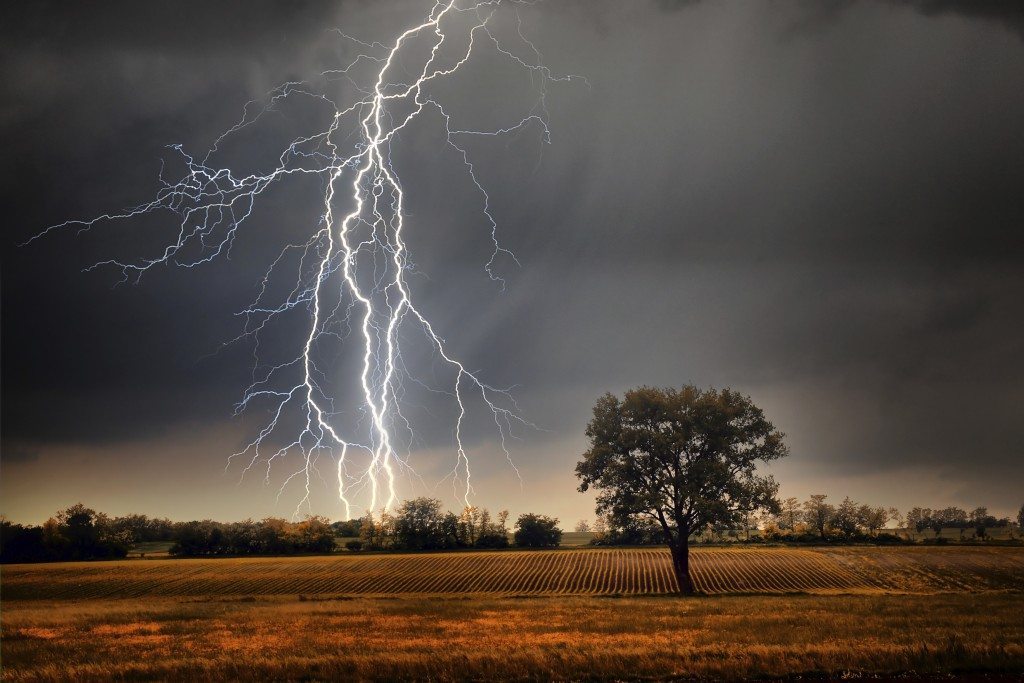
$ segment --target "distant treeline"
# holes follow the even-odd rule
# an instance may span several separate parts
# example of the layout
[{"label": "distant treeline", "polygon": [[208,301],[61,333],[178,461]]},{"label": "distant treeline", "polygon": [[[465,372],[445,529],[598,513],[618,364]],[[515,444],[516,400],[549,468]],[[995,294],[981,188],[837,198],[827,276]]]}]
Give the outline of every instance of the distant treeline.
[{"label": "distant treeline", "polygon": [[[115,518],[78,504],[62,510],[40,526],[16,524],[0,519],[0,562],[35,562],[123,558],[136,543],[170,542],[170,555],[184,556],[285,555],[303,553],[327,553],[335,551],[339,537],[347,550],[399,550],[404,551],[518,547],[538,548],[559,546],[562,536],[557,519],[537,514],[521,514],[510,531],[507,511],[500,511],[494,519],[486,509],[469,506],[458,513],[444,511],[440,501],[428,497],[405,501],[395,512],[332,523],[324,517],[312,516],[293,522],[277,518],[226,523],[209,520],[180,522],[134,514]],[[968,512],[958,507],[930,508],[913,507],[904,517],[898,510],[858,503],[848,497],[835,506],[823,495],[813,495],[804,502],[792,497],[780,502],[780,513],[750,515],[741,526],[707,526],[692,536],[695,542],[747,541],[899,543],[940,538],[943,529],[958,529],[963,540],[987,540],[990,529],[1007,528],[1012,539],[1016,528],[1009,517],[995,518],[982,506]],[[660,526],[653,519],[637,516],[599,518],[593,525],[581,521],[575,531],[592,532],[594,545],[659,545],[665,542]],[[1024,525],[1024,507],[1016,520],[1017,533]],[[882,531],[894,527],[905,532],[903,536]]]},{"label": "distant treeline", "polygon": [[39,562],[123,558],[135,544],[147,542],[172,542],[170,553],[183,556],[206,555],[282,554],[328,552],[334,549],[335,531],[324,517],[311,517],[296,523],[277,518],[231,523],[222,523],[209,520],[178,522],[135,514],[122,517],[112,517],[78,504],[61,511],[39,527],[14,524],[6,520],[0,521],[0,562]]},{"label": "distant treeline", "polygon": [[[15,524],[5,520],[0,521],[0,562],[39,562],[123,558],[135,544],[150,542],[171,542],[169,554],[181,556],[283,555],[301,553],[327,553],[335,551],[337,538],[349,538],[345,545],[349,551],[370,550],[437,550],[463,548],[501,548],[510,546],[507,511],[500,512],[496,522],[485,508],[467,507],[458,514],[443,512],[441,502],[435,499],[419,498],[405,502],[394,512],[334,523],[323,517],[312,515],[296,523],[277,518],[226,523],[209,520],[178,522],[135,514],[114,518],[78,504],[60,511],[41,526]],[[519,547],[558,547],[562,535],[557,519],[535,514],[523,514],[516,522],[512,541]]]},{"label": "distant treeline", "polygon": [[[741,526],[707,526],[693,535],[692,541],[720,542],[729,539],[755,542],[778,541],[816,543],[826,542],[855,542],[898,543],[916,540],[916,535],[930,530],[938,540],[943,529],[953,528],[960,531],[960,538],[966,540],[966,532],[971,531],[970,539],[983,540],[989,537],[991,529],[1008,528],[1012,539],[1014,526],[1010,517],[997,518],[989,514],[986,507],[979,507],[969,512],[957,507],[935,509],[914,507],[904,516],[897,509],[858,503],[847,497],[837,505],[829,503],[826,495],[817,494],[802,502],[793,497],[781,501],[779,514],[763,513],[749,515]],[[593,525],[583,522],[576,526],[577,531],[593,531],[595,545],[657,545],[665,543],[661,528],[653,519],[636,516],[619,519],[611,516],[597,520]],[[1017,529],[1024,527],[1024,506],[1018,514]],[[882,531],[889,528],[905,531],[906,537]]]},{"label": "distant treeline", "polygon": [[[457,515],[452,512],[443,512],[441,501],[429,498],[419,498],[406,501],[392,514],[383,513],[377,517],[370,515],[357,522],[358,527],[353,529],[350,521],[347,531],[357,531],[358,539],[349,541],[346,545],[351,550],[438,550],[464,548],[503,548],[509,546],[508,511],[500,511],[495,522],[487,509],[468,505]],[[536,514],[522,514],[516,521],[512,540],[516,546],[533,548],[556,547],[560,544],[562,532],[558,527],[558,519]]]}]

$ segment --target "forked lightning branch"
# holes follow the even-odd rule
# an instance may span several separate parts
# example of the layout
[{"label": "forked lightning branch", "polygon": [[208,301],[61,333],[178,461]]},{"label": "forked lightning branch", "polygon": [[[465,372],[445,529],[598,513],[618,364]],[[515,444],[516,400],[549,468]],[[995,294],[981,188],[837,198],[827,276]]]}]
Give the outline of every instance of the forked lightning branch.
[{"label": "forked lightning branch", "polygon": [[[500,449],[517,477],[507,442],[517,430],[528,425],[506,388],[492,386],[451,352],[442,334],[421,311],[408,277],[413,267],[405,235],[419,226],[407,219],[403,185],[391,157],[411,123],[429,111],[443,126],[443,139],[462,164],[478,195],[479,223],[493,244],[490,259],[482,264],[488,278],[504,286],[495,266],[500,257],[516,258],[501,245],[487,190],[479,180],[466,142],[473,137],[533,133],[549,143],[546,88],[553,81],[568,82],[578,77],[554,75],[543,63],[540,52],[524,33],[519,11],[526,1],[452,2],[436,2],[423,21],[399,34],[391,43],[362,42],[338,30],[339,39],[356,48],[353,60],[310,81],[286,83],[245,107],[241,120],[224,133],[201,158],[174,144],[186,171],[176,182],[162,178],[156,198],[123,212],[53,226],[36,237],[62,227],[90,228],[101,222],[133,219],[146,214],[169,211],[180,221],[173,240],[148,257],[133,261],[114,259],[98,262],[86,270],[107,266],[120,269],[125,280],[136,281],[147,271],[162,264],[193,268],[227,256],[250,222],[261,194],[292,177],[319,176],[324,189],[321,217],[305,241],[286,245],[259,281],[259,295],[243,312],[246,327],[238,337],[260,343],[260,335],[277,317],[300,310],[306,323],[295,335],[295,356],[286,362],[254,365],[252,380],[236,406],[236,412],[257,407],[269,417],[229,462],[241,463],[243,475],[259,468],[269,483],[279,464],[284,467],[280,492],[298,486],[301,492],[295,511],[310,507],[315,480],[334,481],[347,519],[357,510],[387,509],[395,505],[399,475],[411,473],[413,426],[402,411],[406,385],[411,382],[451,402],[453,419],[452,481],[456,495],[468,505],[473,491],[470,453],[464,444],[466,413],[473,401],[491,413]],[[432,86],[458,77],[460,69],[484,49],[527,72],[534,98],[499,127],[478,130],[460,126]],[[327,128],[290,140],[269,172],[244,174],[215,164],[223,145],[290,98],[311,98],[334,109]],[[337,405],[346,398],[330,388],[332,356],[320,352],[326,340],[355,345],[359,420],[344,425]],[[431,357],[449,369],[444,386],[429,383],[405,364],[402,345],[411,339],[428,346]],[[298,275],[284,297],[271,294],[285,263],[297,256]],[[346,83],[357,95],[352,102],[338,102],[330,83]],[[502,33],[494,28],[500,22],[513,29]]]}]

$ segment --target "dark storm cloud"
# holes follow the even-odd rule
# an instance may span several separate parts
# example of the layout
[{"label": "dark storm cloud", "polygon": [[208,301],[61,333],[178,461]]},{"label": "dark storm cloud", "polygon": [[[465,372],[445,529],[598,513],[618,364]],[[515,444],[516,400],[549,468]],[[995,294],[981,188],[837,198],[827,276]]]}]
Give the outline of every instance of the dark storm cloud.
[{"label": "dark storm cloud", "polygon": [[[14,246],[46,225],[133,205],[154,191],[159,159],[170,157],[165,145],[180,141],[203,146],[237,118],[244,102],[279,82],[304,75],[342,3],[194,3],[183,6],[126,2],[91,6],[69,3],[57,8],[40,3],[6,4],[3,11],[3,94],[0,112],[6,157],[0,175],[8,203],[4,244],[4,439],[108,440],[166,431],[191,416],[224,414],[245,376],[237,360],[225,363],[208,356],[238,331],[232,316],[253,286],[228,270],[199,280],[171,271],[137,286],[112,287],[118,279],[113,273],[81,274],[79,269],[111,254],[111,241],[60,237],[41,249]],[[131,250],[153,249],[153,239],[141,242],[122,232]],[[136,231],[152,231],[160,223],[136,224]],[[186,310],[195,315],[189,321],[177,316]],[[212,288],[218,297],[203,296]]]},{"label": "dark storm cloud", "polygon": [[[525,23],[552,68],[586,75],[592,86],[551,88],[553,146],[544,147],[526,132],[507,144],[473,147],[504,240],[524,265],[501,264],[509,288],[502,294],[481,271],[486,254],[477,203],[454,159],[435,154],[437,138],[412,130],[397,154],[416,227],[408,239],[425,278],[416,281],[423,308],[471,366],[499,385],[516,385],[524,410],[550,431],[532,435],[524,467],[536,479],[570,471],[575,452],[544,453],[553,443],[576,449],[591,401],[602,392],[640,384],[731,384],[763,402],[795,444],[793,461],[823,477],[986,462],[994,474],[973,473],[982,487],[1021,463],[1024,308],[1024,126],[1024,55],[1020,3],[982,2],[703,3],[657,1],[644,3],[552,2],[524,12]],[[48,224],[131,205],[151,195],[164,144],[180,142],[201,150],[238,118],[242,104],[280,82],[338,64],[347,48],[324,29],[335,26],[370,40],[385,39],[423,8],[418,3],[212,3],[170,6],[127,4],[4,7],[1,124],[6,154],[0,172],[8,209],[4,236],[3,397],[4,461],[22,444],[113,443],[145,438],[183,441],[181,425],[215,426],[226,423],[252,361],[245,345],[214,352],[240,329],[234,313],[250,301],[279,225],[300,231],[316,223],[315,186],[287,186],[269,195],[231,260],[194,271],[159,269],[136,286],[112,287],[116,274],[78,272],[100,257],[151,254],[162,220],[64,235],[19,250],[13,245]],[[504,93],[488,79],[495,63],[483,62],[454,99],[457,114],[484,124]],[[450,437],[447,425],[435,425],[425,445],[440,448]]]},{"label": "dark storm cloud", "polygon": [[202,49],[204,53],[229,52],[248,49],[260,41],[288,35],[297,30],[306,32],[320,29],[343,3],[306,2],[263,0],[259,2],[233,1],[213,3],[145,4],[124,0],[104,3],[102,9],[75,3],[64,3],[58,9],[49,3],[16,3],[4,9],[6,39],[21,47],[28,45],[61,45],[66,50],[98,49],[113,44],[119,49],[164,50],[178,52]]},{"label": "dark storm cloud", "polygon": [[954,0],[910,0],[910,4],[923,14],[936,16],[946,14],[958,14],[966,17],[999,22],[1020,35],[1024,40],[1024,4],[1013,0],[977,0],[970,2],[958,2]]},{"label": "dark storm cloud", "polygon": [[[846,10],[859,3],[886,3],[896,6],[908,6],[927,16],[937,16],[952,14],[977,19],[998,22],[1024,37],[1024,4],[1016,0],[975,0],[966,2],[959,0],[804,0],[803,14],[793,28],[796,32],[804,28],[809,30],[816,26],[832,23],[838,20]],[[694,5],[701,0],[653,0],[656,6],[666,11],[677,11]]]}]

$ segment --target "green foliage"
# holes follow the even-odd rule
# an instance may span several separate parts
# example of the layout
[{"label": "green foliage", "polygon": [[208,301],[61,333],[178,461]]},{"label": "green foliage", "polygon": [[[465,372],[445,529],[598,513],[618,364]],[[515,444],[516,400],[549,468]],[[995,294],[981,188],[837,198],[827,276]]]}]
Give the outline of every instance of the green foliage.
[{"label": "green foliage", "polygon": [[514,539],[516,546],[532,548],[559,547],[561,540],[562,532],[558,527],[559,519],[541,515],[527,513],[520,515],[515,526]]},{"label": "green foliage", "polygon": [[133,541],[131,534],[116,527],[110,518],[79,503],[58,512],[55,518],[51,518],[41,527],[29,527],[9,523],[5,519],[0,526],[0,558],[4,562],[27,562],[105,559],[125,557]]},{"label": "green foliage", "polygon": [[808,501],[803,502],[803,511],[804,519],[808,525],[817,531],[820,538],[825,538],[836,511],[835,507],[824,501],[828,497],[824,494],[813,494]]},{"label": "green foliage", "polygon": [[504,510],[499,515],[499,523],[493,523],[489,512],[485,509],[468,506],[457,516],[451,512],[443,513],[441,501],[429,498],[417,498],[403,503],[393,515],[381,512],[379,520],[370,515],[362,520],[360,539],[366,548],[377,550],[386,549],[408,551],[453,549],[458,548],[500,548],[508,546],[507,531],[504,526],[507,514]]},{"label": "green foliage", "polygon": [[684,543],[690,534],[708,524],[740,525],[746,513],[763,508],[779,511],[775,496],[777,485],[771,477],[759,477],[755,472],[757,463],[773,461],[788,454],[781,435],[749,399],[732,390],[702,390],[689,385],[677,390],[643,387],[628,391],[621,400],[610,393],[598,400],[586,432],[591,446],[576,467],[581,490],[598,489],[597,510],[623,522],[633,515],[647,516],[658,524],[670,546]]},{"label": "green foliage", "polygon": [[221,523],[210,520],[185,522],[175,525],[174,536],[175,543],[169,551],[171,555],[184,556],[250,555],[259,554],[283,555],[299,553],[326,553],[334,550],[334,533],[327,519],[317,516],[310,516],[295,524],[279,518],[267,518],[258,522],[250,520],[233,523]]},{"label": "green foliage", "polygon": [[509,547],[509,540],[507,532],[497,528],[493,528],[484,532],[477,538],[475,546],[479,548],[494,549],[505,548]]},{"label": "green foliage", "polygon": [[631,515],[625,518],[612,518],[606,523],[605,532],[591,541],[593,545],[619,546],[624,545],[655,545],[664,543],[663,533],[657,522],[648,517],[641,515]]},{"label": "green foliage", "polygon": [[440,500],[423,497],[404,501],[395,514],[394,537],[394,547],[406,550],[433,550],[447,548],[452,539],[447,538],[443,524],[442,505]]},{"label": "green foliage", "polygon": [[859,509],[856,503],[847,496],[835,510],[831,520],[831,526],[848,538],[853,536],[859,531]]},{"label": "green foliage", "polygon": [[354,519],[350,520],[333,522],[331,525],[336,535],[342,537],[356,537],[360,536],[360,532],[362,520],[358,519]]}]

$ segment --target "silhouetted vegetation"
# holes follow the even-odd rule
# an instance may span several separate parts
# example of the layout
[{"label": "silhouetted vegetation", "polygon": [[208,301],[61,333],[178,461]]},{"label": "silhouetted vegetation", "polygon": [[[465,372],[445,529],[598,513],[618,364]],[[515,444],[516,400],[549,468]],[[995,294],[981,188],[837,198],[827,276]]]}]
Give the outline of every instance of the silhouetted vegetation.
[{"label": "silhouetted vegetation", "polygon": [[5,521],[0,522],[0,562],[29,562],[85,560],[125,557],[133,541],[133,536],[114,520],[79,503],[60,511],[41,526],[26,526]]},{"label": "silhouetted vegetation", "polygon": [[466,506],[459,515],[449,512],[443,512],[440,500],[428,498],[418,498],[406,501],[393,514],[384,512],[376,516],[368,515],[361,520],[360,531],[361,550],[440,550],[466,548],[503,548],[509,546],[507,523],[507,510],[498,513],[498,521],[494,522],[488,510],[474,506]]},{"label": "silhouetted vegetation", "polygon": [[626,529],[637,520],[649,520],[660,529],[662,541],[669,547],[680,592],[692,593],[688,548],[691,536],[708,525],[737,525],[758,510],[780,511],[775,497],[778,487],[773,478],[756,475],[756,466],[783,457],[788,454],[782,435],[749,398],[729,389],[701,389],[688,385],[679,389],[642,387],[627,391],[622,399],[608,393],[597,401],[585,433],[591,446],[576,467],[580,491],[597,490],[597,513],[610,515],[617,527]]},{"label": "silhouetted vegetation", "polygon": [[175,544],[170,549],[169,554],[183,556],[251,555],[267,554],[278,555],[301,553],[324,553],[334,551],[335,534],[327,519],[319,516],[311,516],[299,522],[291,522],[277,518],[267,518],[258,522],[250,520],[232,523],[220,523],[209,520],[186,522],[175,526]]},{"label": "silhouetted vegetation", "polygon": [[[999,518],[989,514],[986,507],[977,507],[969,513],[958,507],[935,509],[914,507],[904,517],[897,509],[858,503],[847,497],[837,505],[829,504],[827,495],[815,494],[802,502],[793,497],[780,501],[779,512],[744,517],[740,525],[716,524],[697,529],[689,539],[691,543],[747,542],[752,543],[775,542],[818,544],[869,543],[880,545],[914,543],[946,543],[957,540],[968,543],[993,541],[992,532],[997,529],[1006,530],[998,536],[1013,542],[1021,527],[1007,517]],[[610,515],[598,519],[594,525],[595,533],[592,545],[657,545],[663,542],[658,524],[651,519],[636,515],[617,518]],[[942,537],[943,530],[957,530],[957,538]]]},{"label": "silhouetted vegetation", "polygon": [[352,520],[332,522],[331,526],[339,537],[359,537],[362,523],[362,519],[352,519]]},{"label": "silhouetted vegetation", "polygon": [[[563,537],[557,519],[537,514],[520,515],[513,530],[508,529],[508,511],[499,512],[496,521],[485,508],[466,506],[458,515],[444,511],[437,499],[421,498],[405,501],[395,512],[332,523],[320,516],[293,522],[277,518],[226,523],[210,520],[178,522],[136,514],[115,518],[78,504],[62,510],[41,525],[23,525],[0,519],[0,562],[11,563],[112,559],[123,558],[137,544],[162,542],[172,555],[187,557],[314,554],[332,553],[342,547],[348,552],[375,551],[423,551],[506,548],[512,546],[527,548],[558,547]],[[967,512],[959,508],[912,508],[905,517],[896,509],[860,504],[846,497],[839,505],[830,505],[827,495],[817,494],[803,502],[791,497],[780,502],[778,512],[739,516],[739,524],[707,524],[691,532],[688,543],[790,543],[821,544],[868,543],[880,545],[915,543],[1018,543],[1024,507],[1015,523],[1008,517],[996,518],[983,506]],[[592,524],[584,521],[576,525],[594,536],[590,544],[602,546],[663,545],[663,530],[649,515],[599,516]],[[954,538],[942,532],[950,528],[959,532]]]},{"label": "silhouetted vegetation", "polygon": [[558,527],[558,519],[542,515],[530,514],[523,514],[517,519],[514,537],[516,546],[534,548],[556,547],[561,543],[562,532]]}]

